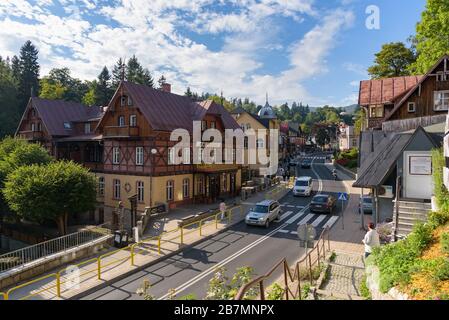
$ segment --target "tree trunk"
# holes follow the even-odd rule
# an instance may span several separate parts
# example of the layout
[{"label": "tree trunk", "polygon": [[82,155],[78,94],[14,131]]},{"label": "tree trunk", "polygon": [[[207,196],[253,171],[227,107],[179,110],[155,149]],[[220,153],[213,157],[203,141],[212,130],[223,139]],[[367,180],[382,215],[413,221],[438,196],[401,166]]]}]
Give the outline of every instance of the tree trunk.
[{"label": "tree trunk", "polygon": [[56,222],[60,236],[63,236],[67,234],[67,225],[68,215],[69,214],[65,213],[56,218],[55,222]]}]

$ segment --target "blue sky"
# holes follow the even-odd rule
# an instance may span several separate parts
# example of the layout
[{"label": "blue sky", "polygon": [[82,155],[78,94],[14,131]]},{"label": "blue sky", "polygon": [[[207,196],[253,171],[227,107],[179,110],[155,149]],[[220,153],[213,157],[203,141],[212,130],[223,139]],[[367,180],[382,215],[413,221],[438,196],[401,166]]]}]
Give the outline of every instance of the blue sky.
[{"label": "blue sky", "polygon": [[[226,97],[248,97],[260,104],[264,103],[266,91],[272,104],[296,101],[316,106],[327,104],[342,106],[357,102],[358,82],[368,77],[366,70],[383,43],[394,41],[405,41],[414,31],[425,5],[425,0],[157,0],[0,0],[0,56],[15,55],[24,41],[31,39],[40,51],[41,74],[45,75],[52,67],[69,67],[75,77],[93,80],[105,65],[110,69],[119,57],[128,58],[135,54],[157,79],[163,73],[171,84],[174,92],[182,94],[187,86],[198,92],[223,92]],[[368,15],[364,12],[369,5],[378,6],[380,15],[380,30],[370,30],[365,27]]]}]

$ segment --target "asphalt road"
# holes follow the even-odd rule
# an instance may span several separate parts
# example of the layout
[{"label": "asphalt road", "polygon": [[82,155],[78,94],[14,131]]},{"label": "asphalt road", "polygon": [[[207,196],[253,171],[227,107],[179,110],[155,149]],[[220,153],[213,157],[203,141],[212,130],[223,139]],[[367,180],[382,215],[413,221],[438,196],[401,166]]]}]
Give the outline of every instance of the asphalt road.
[{"label": "asphalt road", "polygon": [[[228,272],[228,276],[232,276],[236,269],[243,266],[253,266],[256,274],[263,274],[284,257],[292,264],[304,254],[304,248],[300,247],[296,233],[297,225],[307,222],[315,225],[318,236],[326,225],[332,225],[336,223],[340,213],[338,208],[333,216],[316,214],[311,214],[307,207],[311,198],[296,198],[290,193],[280,200],[282,206],[283,214],[279,222],[272,223],[269,229],[247,226],[243,221],[222,233],[174,256],[136,273],[82,298],[84,300],[114,300],[141,299],[136,293],[137,289],[142,286],[144,279],[149,279],[151,286],[150,293],[159,299],[166,298],[169,289],[176,289],[178,297],[189,294],[194,294],[199,299],[205,298],[208,284],[217,266],[224,266]],[[311,169],[304,169],[296,168],[298,176],[310,176],[316,179],[331,180],[332,176],[330,171],[323,163],[322,155],[317,154]],[[280,275],[280,271],[273,276],[273,281]]]}]

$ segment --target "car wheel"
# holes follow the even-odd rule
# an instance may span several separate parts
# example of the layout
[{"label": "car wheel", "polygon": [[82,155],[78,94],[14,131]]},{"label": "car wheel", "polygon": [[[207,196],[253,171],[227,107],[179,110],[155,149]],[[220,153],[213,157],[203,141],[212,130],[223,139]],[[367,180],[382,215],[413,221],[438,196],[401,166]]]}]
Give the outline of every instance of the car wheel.
[{"label": "car wheel", "polygon": [[269,219],[267,219],[265,224],[265,228],[267,228],[268,230],[270,223]]}]

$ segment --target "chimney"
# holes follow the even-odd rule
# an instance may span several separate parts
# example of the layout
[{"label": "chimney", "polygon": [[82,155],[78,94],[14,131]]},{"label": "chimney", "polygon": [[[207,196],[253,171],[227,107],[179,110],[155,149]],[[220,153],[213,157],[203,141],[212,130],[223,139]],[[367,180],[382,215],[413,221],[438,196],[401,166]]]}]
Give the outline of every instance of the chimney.
[{"label": "chimney", "polygon": [[162,91],[169,93],[171,93],[171,84],[165,83],[163,83],[162,86]]}]

